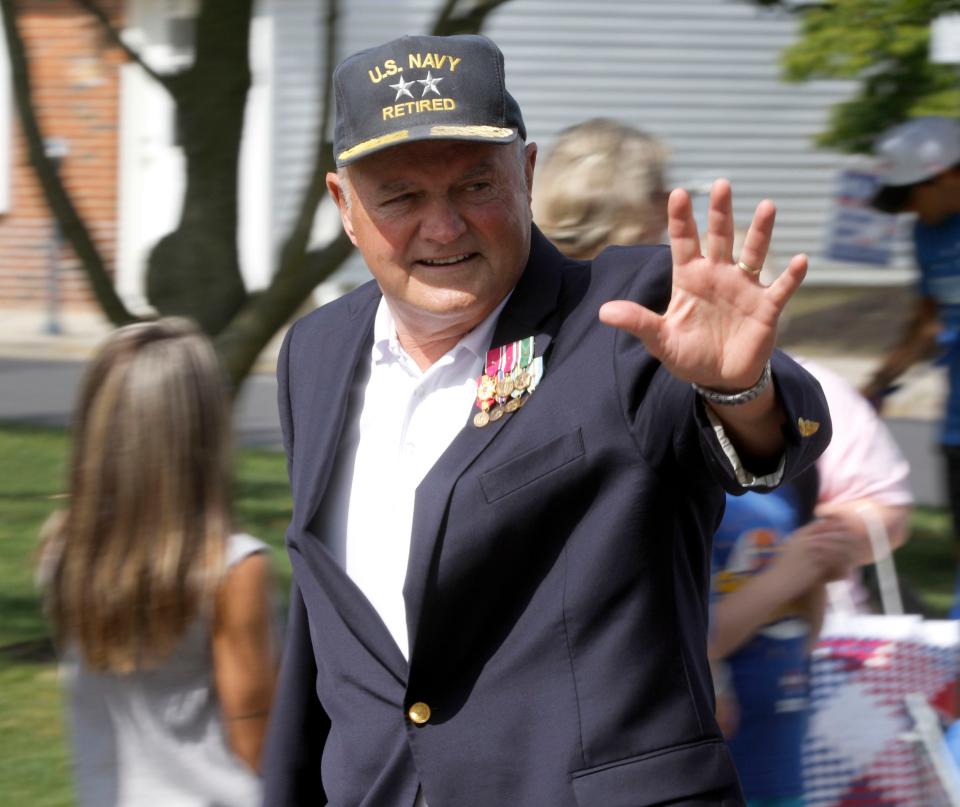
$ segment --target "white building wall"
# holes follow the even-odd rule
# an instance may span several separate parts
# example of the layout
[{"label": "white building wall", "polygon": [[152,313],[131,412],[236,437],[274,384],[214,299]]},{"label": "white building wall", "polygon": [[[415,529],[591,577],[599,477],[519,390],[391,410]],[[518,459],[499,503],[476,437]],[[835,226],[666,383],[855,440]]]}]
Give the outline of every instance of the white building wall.
[{"label": "white building wall", "polygon": [[[733,182],[736,218],[745,228],[756,202],[769,196],[777,203],[779,212],[771,262],[782,266],[794,251],[812,255],[810,280],[856,279],[902,281],[907,275],[903,270],[838,266],[819,257],[831,208],[831,192],[839,168],[852,164],[852,159],[813,147],[814,136],[825,128],[830,108],[854,93],[855,82],[829,81],[789,84],[780,80],[779,54],[796,38],[797,21],[786,12],[763,9],[743,0],[629,0],[511,0],[490,16],[485,31],[505,52],[508,86],[524,110],[529,136],[547,150],[560,130],[590,117],[609,116],[640,127],[662,138],[671,151],[670,181],[695,191],[705,189],[714,178],[724,175]],[[440,4],[435,0],[353,0],[342,13],[339,57],[405,33],[425,32]],[[351,281],[363,279],[366,271],[353,259],[347,274]]]},{"label": "white building wall", "polygon": [[283,0],[258,0],[251,24],[249,53],[251,77],[244,117],[244,130],[240,153],[239,182],[239,223],[238,242],[241,270],[247,289],[254,292],[268,286],[275,270],[273,236],[275,230],[273,196],[273,137],[275,74],[274,32],[275,8],[284,5]]},{"label": "white building wall", "polygon": [[736,220],[745,227],[757,202],[770,197],[778,204],[778,217],[770,264],[783,266],[793,252],[811,254],[811,278],[825,278],[840,268],[818,259],[831,206],[831,194],[836,174],[850,159],[813,147],[814,136],[825,128],[831,106],[850,97],[857,85],[853,82],[823,81],[791,85],[780,80],[780,54],[797,37],[797,20],[786,12],[766,10],[740,0],[610,0],[588,3],[565,0],[514,0],[499,11],[485,30],[505,51],[508,83],[523,108],[530,136],[548,149],[559,130],[593,116],[611,116],[661,137],[671,152],[670,182],[696,191],[706,189],[715,177],[727,177],[733,183]]},{"label": "white building wall", "polygon": [[[179,218],[185,184],[183,153],[174,143],[174,105],[167,92],[134,63],[126,63],[120,71],[118,226],[116,288],[128,307],[137,312],[150,310],[145,294],[145,274],[147,258],[152,247],[162,236],[174,229]],[[130,0],[127,7],[127,26],[124,31],[125,39],[153,69],[167,73],[184,63],[184,56],[170,47],[167,35],[168,6],[156,0]]]},{"label": "white building wall", "polygon": [[281,0],[273,4],[273,110],[271,124],[272,151],[271,156],[273,225],[271,238],[275,261],[278,250],[295,219],[304,187],[310,176],[314,159],[322,93],[320,77],[322,63],[323,29],[323,3],[316,0]]}]

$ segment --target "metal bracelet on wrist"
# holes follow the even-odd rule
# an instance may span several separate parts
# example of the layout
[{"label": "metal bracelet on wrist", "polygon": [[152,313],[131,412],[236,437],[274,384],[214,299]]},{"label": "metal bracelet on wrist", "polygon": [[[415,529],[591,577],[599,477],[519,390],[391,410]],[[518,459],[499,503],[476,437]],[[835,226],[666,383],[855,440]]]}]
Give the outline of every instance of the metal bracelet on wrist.
[{"label": "metal bracelet on wrist", "polygon": [[744,404],[757,398],[764,391],[771,381],[771,365],[769,359],[765,365],[760,377],[754,385],[747,389],[734,393],[724,393],[692,383],[692,387],[702,398],[711,403],[723,406],[734,406]]}]

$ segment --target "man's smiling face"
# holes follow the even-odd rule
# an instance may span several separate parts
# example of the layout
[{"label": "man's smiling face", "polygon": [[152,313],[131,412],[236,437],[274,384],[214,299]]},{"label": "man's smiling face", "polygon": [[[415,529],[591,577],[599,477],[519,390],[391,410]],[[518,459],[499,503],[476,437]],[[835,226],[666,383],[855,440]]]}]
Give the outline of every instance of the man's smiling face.
[{"label": "man's smiling face", "polygon": [[531,227],[530,197],[536,145],[505,144],[499,145],[459,141],[421,141],[390,148],[356,162],[347,168],[347,177],[328,174],[328,187],[338,204],[345,229],[362,254],[399,322],[414,323],[417,329],[441,333],[466,332],[481,322],[517,283],[529,256]]}]

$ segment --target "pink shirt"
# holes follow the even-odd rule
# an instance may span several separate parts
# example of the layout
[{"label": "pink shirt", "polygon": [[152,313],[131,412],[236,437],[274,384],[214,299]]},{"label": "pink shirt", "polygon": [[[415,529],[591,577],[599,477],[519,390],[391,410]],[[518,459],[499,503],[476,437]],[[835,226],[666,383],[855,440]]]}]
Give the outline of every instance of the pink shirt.
[{"label": "pink shirt", "polygon": [[842,502],[868,498],[885,505],[911,505],[913,498],[908,482],[909,466],[887,428],[871,406],[850,383],[833,371],[813,361],[797,359],[821,384],[830,409],[833,426],[833,439],[818,461],[819,485],[818,503]]}]

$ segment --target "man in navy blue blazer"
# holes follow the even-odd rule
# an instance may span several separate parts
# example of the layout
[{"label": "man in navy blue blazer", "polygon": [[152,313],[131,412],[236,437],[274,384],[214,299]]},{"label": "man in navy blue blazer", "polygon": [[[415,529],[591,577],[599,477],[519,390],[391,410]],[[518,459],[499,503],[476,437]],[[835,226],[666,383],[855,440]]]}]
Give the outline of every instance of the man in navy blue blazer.
[{"label": "man in navy blue blazer", "polygon": [[344,225],[375,279],[291,326],[278,361],[279,405],[295,506],[287,540],[294,578],[286,649],[264,766],[267,806],[331,804],[337,807],[624,807],[743,804],[737,776],[716,723],[706,648],[710,539],[723,511],[723,492],[770,488],[811,464],[830,439],[829,415],[817,382],[774,347],[777,318],[807,271],[801,255],[767,288],[757,280],[773,231],[774,205],[760,203],[739,256],[734,256],[730,187],[720,179],[712,190],[705,242],[701,245],[687,193],[675,190],[668,201],[671,247],[608,248],[593,262],[568,261],[533,226],[529,208],[537,145],[528,143],[520,109],[505,87],[502,53],[487,38],[405,37],[347,58],[335,71],[337,171],[326,178]]}]

